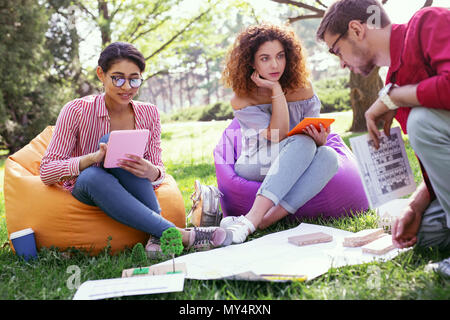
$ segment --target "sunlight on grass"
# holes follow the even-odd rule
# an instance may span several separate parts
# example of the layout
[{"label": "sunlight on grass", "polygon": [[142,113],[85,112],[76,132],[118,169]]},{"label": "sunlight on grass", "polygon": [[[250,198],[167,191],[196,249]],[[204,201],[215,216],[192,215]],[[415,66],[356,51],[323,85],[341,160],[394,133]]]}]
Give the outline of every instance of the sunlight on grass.
[{"label": "sunlight on grass", "polygon": [[213,151],[220,138],[222,133],[231,121],[227,120],[225,121],[197,122],[172,123],[162,124],[162,155],[164,163],[178,164],[213,163]]}]

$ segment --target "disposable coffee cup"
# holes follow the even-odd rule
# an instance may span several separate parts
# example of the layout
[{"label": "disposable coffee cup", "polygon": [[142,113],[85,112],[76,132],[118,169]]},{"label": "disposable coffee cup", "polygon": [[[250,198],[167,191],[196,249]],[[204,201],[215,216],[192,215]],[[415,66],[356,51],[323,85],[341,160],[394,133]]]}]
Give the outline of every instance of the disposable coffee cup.
[{"label": "disposable coffee cup", "polygon": [[10,234],[10,239],[12,243],[17,255],[23,257],[27,261],[31,259],[37,258],[37,252],[34,232],[31,228],[27,228]]}]

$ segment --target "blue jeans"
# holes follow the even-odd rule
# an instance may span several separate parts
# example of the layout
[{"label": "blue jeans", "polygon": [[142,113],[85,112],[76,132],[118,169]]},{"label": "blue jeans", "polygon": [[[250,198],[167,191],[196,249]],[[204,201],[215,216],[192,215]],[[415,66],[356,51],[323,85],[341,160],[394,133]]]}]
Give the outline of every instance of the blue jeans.
[{"label": "blue jeans", "polygon": [[[275,152],[273,151],[272,144],[267,144],[272,150],[268,151],[264,146],[260,149],[258,153],[250,157],[244,156],[239,158],[235,165],[235,170],[237,174],[249,180],[258,181],[263,181],[257,193],[271,200],[275,206],[279,204],[290,213],[293,214],[302,206],[321,191],[329,181],[338,171],[338,159],[336,151],[329,147],[325,146],[317,147],[313,139],[306,135],[295,135],[283,139],[278,145]],[[269,164],[266,175],[263,171],[264,164],[260,153],[271,154],[272,159]]]},{"label": "blue jeans", "polygon": [[[91,166],[82,171],[78,177],[73,190],[72,195],[78,200],[88,205],[97,206],[109,216],[115,220],[130,227],[140,230],[158,237],[167,229],[175,225],[160,215],[161,209],[151,182],[147,179],[138,177],[131,173],[121,168],[112,168],[108,169],[101,167]],[[101,138],[99,142],[107,142],[109,134]]]}]

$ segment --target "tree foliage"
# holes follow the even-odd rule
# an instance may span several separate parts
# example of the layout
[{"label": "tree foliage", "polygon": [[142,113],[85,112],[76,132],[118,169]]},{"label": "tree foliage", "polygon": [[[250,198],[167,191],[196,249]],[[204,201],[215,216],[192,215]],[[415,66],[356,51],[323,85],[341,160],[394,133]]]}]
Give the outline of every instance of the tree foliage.
[{"label": "tree foliage", "polygon": [[[63,32],[63,26],[56,26],[49,30],[49,21],[55,11],[32,0],[9,1],[1,0],[0,9],[0,69],[0,81],[2,85],[0,89],[0,149],[9,149],[10,152],[14,152],[27,143],[46,126],[54,122],[62,103],[70,93],[70,90],[63,89],[65,79],[69,77],[67,73],[69,69],[67,65],[68,61],[72,61],[70,41],[66,37],[68,32]],[[59,1],[58,6],[64,7],[63,1]]]},{"label": "tree foliage", "polygon": [[165,230],[162,235],[160,239],[161,247],[162,252],[167,255],[171,255],[173,262],[173,272],[175,272],[175,263],[174,261],[175,255],[180,255],[183,250],[182,235],[180,231],[174,227],[172,227]]},{"label": "tree foliage", "polygon": [[133,247],[131,256],[132,260],[132,263],[141,267],[143,265],[147,262],[147,256],[144,247],[142,243],[139,242]]}]

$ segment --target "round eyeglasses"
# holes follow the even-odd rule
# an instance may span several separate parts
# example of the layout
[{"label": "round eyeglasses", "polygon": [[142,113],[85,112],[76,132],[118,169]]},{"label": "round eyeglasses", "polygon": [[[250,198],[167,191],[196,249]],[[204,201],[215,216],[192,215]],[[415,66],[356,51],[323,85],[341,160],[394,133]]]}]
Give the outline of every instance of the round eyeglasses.
[{"label": "round eyeglasses", "polygon": [[125,83],[127,79],[131,88],[138,88],[142,85],[143,81],[143,79],[141,78],[132,78],[128,79],[123,77],[115,76],[110,76],[112,80],[113,85],[117,87],[122,87]]}]

